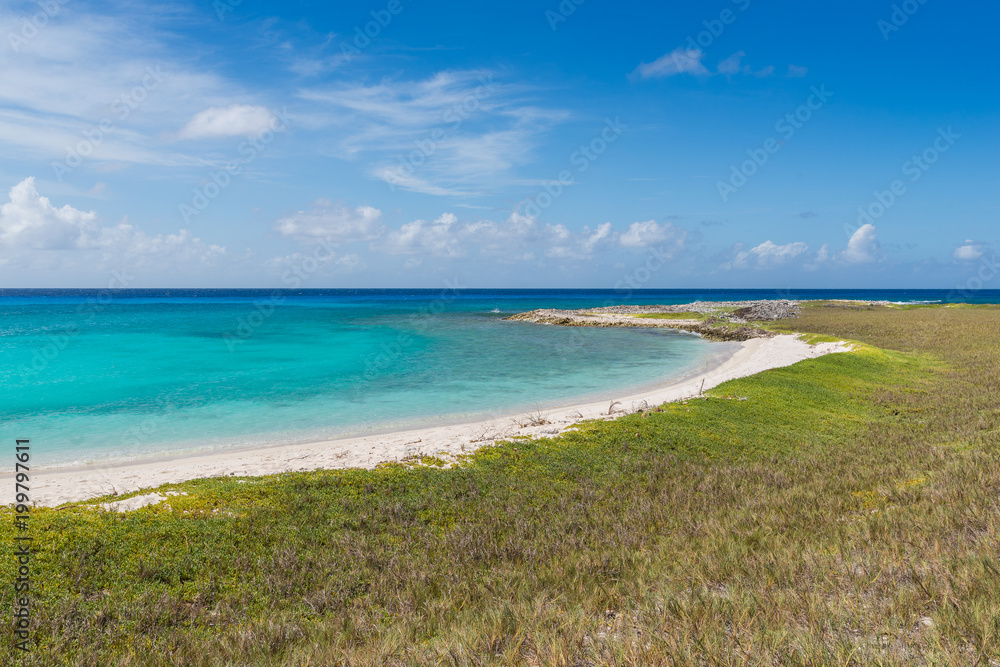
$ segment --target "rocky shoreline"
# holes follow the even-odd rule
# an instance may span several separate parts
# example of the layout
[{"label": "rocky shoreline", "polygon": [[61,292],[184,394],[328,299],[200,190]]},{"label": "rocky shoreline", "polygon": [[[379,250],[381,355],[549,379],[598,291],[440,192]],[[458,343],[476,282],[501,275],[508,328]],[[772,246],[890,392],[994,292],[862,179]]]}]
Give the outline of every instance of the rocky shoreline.
[{"label": "rocky shoreline", "polygon": [[[743,341],[755,338],[768,338],[777,335],[758,324],[796,317],[799,312],[799,302],[788,300],[759,300],[750,301],[708,302],[702,301],[678,305],[654,305],[646,306],[624,305],[578,310],[541,309],[509,316],[505,320],[564,326],[671,328],[695,333],[712,340],[729,341]],[[675,316],[667,319],[656,316]]]}]

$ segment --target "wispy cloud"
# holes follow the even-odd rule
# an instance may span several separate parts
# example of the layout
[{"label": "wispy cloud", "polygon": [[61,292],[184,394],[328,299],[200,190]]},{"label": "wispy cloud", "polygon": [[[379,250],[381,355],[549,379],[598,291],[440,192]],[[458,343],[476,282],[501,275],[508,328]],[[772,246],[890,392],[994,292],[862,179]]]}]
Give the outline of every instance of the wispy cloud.
[{"label": "wispy cloud", "polygon": [[[688,47],[679,47],[650,63],[641,63],[631,75],[641,79],[670,77],[683,74],[698,76],[709,76],[716,74],[731,76],[739,74],[756,76],[761,78],[771,76],[775,73],[775,66],[769,65],[756,70],[741,61],[747,54],[743,51],[737,51],[719,62],[714,72],[703,64],[706,55],[701,49]],[[788,76],[797,76],[800,70],[804,76],[804,68],[790,66]]]},{"label": "wispy cloud", "polygon": [[[111,17],[78,10],[70,20],[52,20],[20,49],[0,48],[0,145],[12,147],[28,158],[64,160],[83,143],[88,163],[116,162],[167,165],[197,165],[197,156],[180,154],[169,141],[195,114],[236,104],[250,104],[252,96],[237,85],[201,66],[169,42],[171,38],[146,16],[122,10]],[[221,132],[221,126],[205,125],[205,116],[184,130],[189,135]],[[20,17],[0,10],[0,34],[20,27]]]},{"label": "wispy cloud", "polygon": [[424,80],[384,81],[377,84],[341,84],[300,90],[299,98],[313,104],[310,119],[314,126],[333,133],[329,153],[343,159],[362,159],[368,162],[367,172],[397,188],[435,195],[471,195],[515,181],[514,169],[529,162],[544,133],[568,116],[565,112],[538,107],[526,99],[531,92],[522,87],[500,83],[489,70],[444,71]]},{"label": "wispy cloud", "polygon": [[693,48],[679,47],[671,52],[667,53],[650,63],[641,63],[633,74],[641,78],[657,78],[674,76],[679,74],[710,75],[709,71],[701,62],[705,55],[701,49]]}]

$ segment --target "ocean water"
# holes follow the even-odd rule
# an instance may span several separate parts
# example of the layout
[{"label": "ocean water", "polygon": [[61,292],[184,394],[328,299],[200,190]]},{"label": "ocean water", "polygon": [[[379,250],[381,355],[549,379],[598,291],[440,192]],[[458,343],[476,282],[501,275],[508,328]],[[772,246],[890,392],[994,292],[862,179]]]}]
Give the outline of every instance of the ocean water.
[{"label": "ocean water", "polygon": [[[695,290],[621,292],[587,290],[0,290],[0,439],[30,438],[35,466],[54,466],[138,459],[182,453],[310,441],[505,415],[589,399],[604,399],[699,372],[733,344],[712,343],[685,333],[632,329],[565,328],[501,321],[505,315],[541,307],[581,308],[622,303],[676,303],[753,298],[867,298],[909,302],[948,300],[948,292],[922,291],[842,292]],[[979,292],[980,300],[998,302],[1000,293]]]}]

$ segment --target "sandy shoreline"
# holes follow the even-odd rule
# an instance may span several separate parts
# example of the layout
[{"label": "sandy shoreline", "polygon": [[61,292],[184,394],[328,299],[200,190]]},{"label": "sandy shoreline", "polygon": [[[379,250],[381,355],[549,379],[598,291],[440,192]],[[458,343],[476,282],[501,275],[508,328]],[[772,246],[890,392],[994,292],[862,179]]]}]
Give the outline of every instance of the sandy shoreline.
[{"label": "sandy shoreline", "polygon": [[[117,465],[101,465],[33,471],[31,477],[31,497],[37,506],[55,506],[69,502],[77,502],[114,492],[123,494],[164,484],[217,476],[248,476],[331,468],[372,467],[382,462],[402,459],[417,454],[459,454],[513,435],[552,436],[585,419],[605,418],[630,412],[645,405],[651,406],[696,395],[703,384],[708,389],[728,380],[795,363],[802,360],[849,349],[844,343],[826,343],[810,346],[791,334],[770,338],[757,338],[741,342],[732,355],[703,373],[629,396],[610,396],[602,401],[542,410],[540,414],[548,424],[530,425],[528,416],[521,414],[482,421],[311,443],[278,446]],[[0,476],[8,480],[14,476],[8,473]]]}]

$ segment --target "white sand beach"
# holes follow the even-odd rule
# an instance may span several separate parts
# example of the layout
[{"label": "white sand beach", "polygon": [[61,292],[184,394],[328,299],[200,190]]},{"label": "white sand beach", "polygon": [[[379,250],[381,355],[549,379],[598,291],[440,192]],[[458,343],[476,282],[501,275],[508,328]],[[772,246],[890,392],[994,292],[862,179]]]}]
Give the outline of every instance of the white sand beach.
[{"label": "white sand beach", "polygon": [[[737,344],[732,355],[703,373],[629,396],[610,396],[598,402],[542,410],[538,415],[514,415],[483,421],[312,443],[267,447],[118,465],[99,465],[31,471],[31,497],[37,506],[52,506],[81,501],[111,493],[123,494],[198,478],[221,476],[253,476],[295,471],[356,467],[372,467],[382,462],[397,460],[418,454],[460,454],[514,435],[551,436],[570,428],[579,421],[598,418],[609,419],[635,410],[697,395],[702,388],[709,389],[726,381],[831,353],[848,351],[850,346],[843,343],[824,343],[811,346],[790,334],[770,338],[756,338]],[[132,509],[140,505],[165,499],[148,493],[143,502],[127,502],[115,509]],[[537,426],[530,423],[539,421],[549,422]],[[10,480],[12,474],[1,476]]]}]

